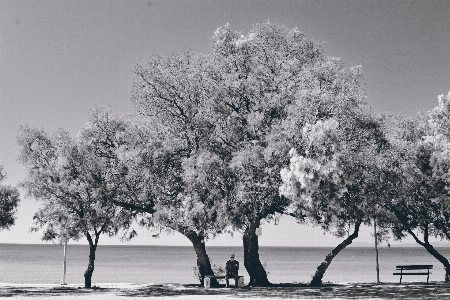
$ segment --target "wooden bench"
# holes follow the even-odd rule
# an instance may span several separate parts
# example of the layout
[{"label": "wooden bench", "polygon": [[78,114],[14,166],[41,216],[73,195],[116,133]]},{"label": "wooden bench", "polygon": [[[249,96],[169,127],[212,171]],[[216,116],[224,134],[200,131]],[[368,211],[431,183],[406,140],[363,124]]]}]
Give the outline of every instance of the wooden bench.
[{"label": "wooden bench", "polygon": [[[433,269],[433,265],[398,265],[400,266],[396,266],[396,270],[401,272],[396,272],[392,274],[395,275],[400,275],[400,285],[402,280],[403,275],[427,275],[427,284],[429,280],[429,275],[432,274],[429,269]],[[427,272],[417,272],[421,270],[427,270]],[[414,272],[403,272],[405,271],[416,271]]]},{"label": "wooden bench", "polygon": [[[204,281],[204,287],[207,288],[211,288],[211,279],[222,280],[220,279],[225,279],[225,276],[220,276],[206,275]],[[244,286],[244,276],[238,276],[238,287],[240,287]],[[234,282],[234,278],[230,278],[228,279]]]}]

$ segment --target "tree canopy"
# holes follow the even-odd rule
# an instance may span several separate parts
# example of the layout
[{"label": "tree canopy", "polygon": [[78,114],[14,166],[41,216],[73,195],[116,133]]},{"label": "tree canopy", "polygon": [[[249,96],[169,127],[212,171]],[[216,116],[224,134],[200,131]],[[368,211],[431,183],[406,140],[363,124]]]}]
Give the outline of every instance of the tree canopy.
[{"label": "tree canopy", "polygon": [[[20,201],[20,197],[19,192],[17,188],[1,184],[0,185],[0,229],[8,229],[14,225],[16,217],[17,208]],[[7,177],[4,171],[2,166],[0,166],[0,183]]]},{"label": "tree canopy", "polygon": [[63,236],[74,239],[86,238],[90,246],[89,264],[85,274],[85,287],[91,287],[91,279],[94,268],[95,253],[100,235],[105,234],[111,236],[118,234],[121,229],[129,229],[134,216],[127,211],[115,206],[106,204],[104,198],[115,198],[121,196],[115,185],[109,184],[108,159],[101,160],[93,155],[95,151],[90,142],[82,139],[72,140],[66,131],[60,130],[53,135],[49,135],[41,129],[34,129],[24,125],[19,131],[18,140],[21,150],[20,160],[27,167],[28,176],[20,185],[27,190],[29,195],[42,202],[43,205],[34,216],[36,230],[44,228],[43,240],[53,240]]},{"label": "tree canopy", "polygon": [[431,244],[430,237],[435,237],[449,239],[450,218],[449,209],[449,170],[450,162],[448,154],[450,148],[448,131],[449,109],[450,96],[440,95],[438,106],[426,114],[419,113],[412,118],[399,118],[395,124],[396,134],[392,136],[402,155],[400,168],[402,180],[397,185],[397,194],[386,202],[386,208],[394,214],[397,221],[393,229],[394,236],[400,239],[410,234],[418,244],[422,246],[439,261],[443,264],[446,271],[445,278],[446,283],[450,281],[450,264],[447,258],[438,252]]},{"label": "tree canopy", "polygon": [[[336,225],[338,234],[343,235],[343,226],[349,222],[360,224],[367,221],[358,209],[363,194],[368,191],[368,177],[373,187],[375,181],[368,172],[364,173],[364,155],[372,150],[380,151],[384,140],[379,124],[371,115],[371,110],[365,100],[361,67],[348,68],[337,58],[324,56],[322,45],[306,39],[300,31],[268,22],[253,26],[247,36],[231,31],[227,25],[215,30],[212,53],[196,54],[190,51],[168,56],[154,56],[146,67],[139,65],[136,70],[137,78],[134,89],[133,100],[139,112],[147,116],[171,144],[183,149],[182,158],[190,161],[202,154],[217,159],[216,170],[221,167],[220,178],[228,180],[226,185],[221,184],[221,192],[214,206],[226,204],[226,216],[231,225],[242,232],[244,245],[244,264],[250,276],[250,285],[269,285],[266,273],[259,260],[258,241],[255,231],[264,220],[270,220],[274,214],[284,212],[290,201],[278,188],[282,183],[281,170],[289,165],[289,152],[293,147],[303,155],[308,148],[303,130],[309,124],[315,126],[335,120],[345,141],[340,143],[339,156],[341,177],[338,190],[347,189],[340,198],[341,211],[337,210],[337,205],[317,203],[317,208],[326,207],[332,209],[323,212],[321,224],[325,226]],[[213,178],[199,176],[204,185]],[[185,187],[195,186],[190,183]],[[347,210],[355,208],[352,213]],[[360,183],[365,180],[366,186]]]},{"label": "tree canopy", "polygon": [[[198,267],[202,277],[213,274],[209,260],[206,254],[205,241],[215,236],[228,226],[224,212],[224,206],[219,203],[229,190],[227,176],[223,172],[222,161],[214,154],[203,148],[195,149],[189,148],[194,144],[184,135],[162,122],[167,121],[150,116],[130,116],[122,119],[104,110],[96,110],[91,118],[89,129],[82,133],[96,145],[96,155],[100,157],[111,157],[111,171],[116,174],[114,184],[131,197],[123,197],[110,203],[141,214],[141,223],[153,230],[174,230],[184,235],[192,242],[198,257]],[[177,126],[175,120],[173,126]]]}]

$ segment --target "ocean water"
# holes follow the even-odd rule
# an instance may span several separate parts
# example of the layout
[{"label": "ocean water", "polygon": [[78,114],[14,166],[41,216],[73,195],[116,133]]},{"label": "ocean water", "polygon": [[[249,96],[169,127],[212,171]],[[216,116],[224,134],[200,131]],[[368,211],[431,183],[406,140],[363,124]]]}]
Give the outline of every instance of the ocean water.
[{"label": "ocean water", "polygon": [[[98,245],[92,284],[103,283],[198,283],[193,271],[196,264],[196,257],[193,247],[147,246],[133,246],[129,245],[111,246]],[[0,283],[61,283],[63,274],[63,245],[40,245],[0,244]],[[273,283],[309,282],[317,267],[321,263],[332,248],[294,247],[260,247],[260,259],[266,268],[269,280]],[[333,261],[325,274],[324,281],[335,282],[376,282],[375,253],[374,248],[350,247],[343,250]],[[421,247],[384,247],[379,249],[380,277],[381,282],[399,282],[399,276],[392,275],[397,264],[430,264],[435,265],[429,281],[442,281],[444,277],[444,267]],[[88,246],[69,244],[67,250],[67,265],[66,282],[72,284],[84,284],[83,274],[87,267],[89,251]],[[207,252],[213,264],[224,265],[232,252],[240,263],[240,275],[244,275],[246,283],[250,279],[244,267],[242,247],[207,247]],[[405,276],[402,281],[426,281],[426,276]],[[450,248],[437,248],[446,258],[450,257]]]}]

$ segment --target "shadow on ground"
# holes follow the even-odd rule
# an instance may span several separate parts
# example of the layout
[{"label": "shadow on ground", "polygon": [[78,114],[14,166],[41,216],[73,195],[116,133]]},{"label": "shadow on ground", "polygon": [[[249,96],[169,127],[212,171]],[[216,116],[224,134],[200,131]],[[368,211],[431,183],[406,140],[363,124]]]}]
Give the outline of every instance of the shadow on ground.
[{"label": "shadow on ground", "polygon": [[137,285],[124,288],[111,287],[111,288],[94,287],[93,289],[87,289],[75,287],[30,287],[4,286],[0,291],[0,297],[29,296],[43,297],[50,296],[81,296],[98,295],[107,297],[112,299],[116,296],[131,298],[152,297],[168,297],[202,295],[208,296],[227,295],[236,298],[275,298],[328,299],[332,298],[351,299],[444,299],[450,299],[450,285],[443,283],[432,283],[428,284],[418,283],[409,283],[400,285],[391,283],[387,284],[324,284],[322,287],[316,288],[301,284],[280,284],[265,288],[248,287],[238,288],[222,288],[206,289],[197,285],[182,285],[174,284],[152,285]]},{"label": "shadow on ground", "polygon": [[54,287],[29,286],[21,285],[20,287],[16,286],[7,286],[1,286],[0,293],[0,297],[26,296],[40,296],[38,297],[47,296],[53,296],[76,295],[84,295],[88,296],[89,294],[98,293],[102,293],[113,292],[114,289],[95,287],[91,289],[86,289],[79,287],[58,286]]},{"label": "shadow on ground", "polygon": [[327,299],[333,298],[354,299],[362,299],[366,298],[375,299],[391,299],[395,298],[410,299],[441,299],[450,298],[450,286],[442,283],[418,284],[411,283],[402,285],[390,284],[324,284],[322,287],[314,288],[307,285],[295,284],[281,284],[266,288],[249,287],[234,289],[205,289],[200,287],[190,286],[175,286],[171,287],[163,286],[153,286],[129,291],[120,295],[132,297],[147,297],[187,295],[229,295],[238,298],[299,298],[306,299],[311,298],[316,299],[320,298]]}]

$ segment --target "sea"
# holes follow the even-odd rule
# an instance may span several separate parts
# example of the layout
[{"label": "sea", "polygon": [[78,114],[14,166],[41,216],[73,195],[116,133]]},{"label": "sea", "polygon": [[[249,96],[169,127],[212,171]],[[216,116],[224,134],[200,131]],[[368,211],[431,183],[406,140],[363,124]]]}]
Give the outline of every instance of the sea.
[{"label": "sea", "polygon": [[[196,256],[193,247],[169,246],[99,245],[96,253],[95,268],[92,279],[93,284],[108,283],[120,283],[159,284],[169,283],[192,284],[199,283],[195,274]],[[63,279],[63,246],[55,244],[0,244],[0,283],[59,284]],[[325,247],[259,247],[260,259],[268,273],[269,281],[273,283],[305,283],[309,282],[317,267],[332,249]],[[376,257],[374,248],[366,247],[346,247],[332,262],[323,278],[323,282],[352,283],[365,283],[376,282]],[[399,282],[399,276],[392,275],[397,264],[432,264],[434,268],[429,281],[443,281],[445,272],[442,264],[420,247],[384,247],[379,248],[380,282]],[[85,245],[67,245],[66,284],[84,284],[83,274],[88,264],[89,248]],[[232,252],[240,263],[239,273],[244,276],[245,283],[250,279],[244,266],[243,247],[207,247],[207,252],[213,265],[224,266]],[[426,282],[426,276],[405,276],[402,281]],[[450,248],[435,248],[446,257],[450,258]]]}]

